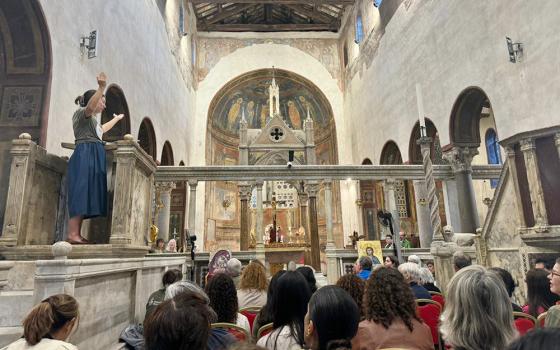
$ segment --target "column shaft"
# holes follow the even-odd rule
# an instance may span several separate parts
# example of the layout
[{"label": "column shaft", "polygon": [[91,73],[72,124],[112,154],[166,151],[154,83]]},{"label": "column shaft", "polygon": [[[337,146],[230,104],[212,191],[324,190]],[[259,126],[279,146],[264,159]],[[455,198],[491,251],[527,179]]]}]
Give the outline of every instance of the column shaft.
[{"label": "column shaft", "polygon": [[546,210],[546,208],[538,164],[535,143],[534,139],[525,139],[520,142],[520,148],[523,154],[526,168],[532,207],[535,221],[535,227],[544,227],[548,226],[548,220]]},{"label": "column shaft", "polygon": [[318,190],[318,184],[308,184],[309,205],[308,209],[309,215],[310,237],[311,247],[311,252],[310,256],[311,260],[311,266],[317,271],[321,271],[320,254],[320,250],[319,233],[318,226],[317,209],[316,198]]},{"label": "column shaft", "polygon": [[[196,190],[198,182],[196,181],[188,181],[189,189],[189,194],[188,217],[188,222],[187,224],[189,235],[193,235],[197,233],[195,232],[196,210]],[[203,244],[201,241],[199,244]]]}]

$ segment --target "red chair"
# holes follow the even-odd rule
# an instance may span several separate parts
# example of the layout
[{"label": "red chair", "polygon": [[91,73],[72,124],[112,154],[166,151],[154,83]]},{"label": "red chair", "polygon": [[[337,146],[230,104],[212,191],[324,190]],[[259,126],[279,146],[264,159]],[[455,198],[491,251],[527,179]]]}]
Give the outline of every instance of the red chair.
[{"label": "red chair", "polygon": [[250,325],[251,332],[253,331],[253,327],[254,321],[261,308],[262,307],[254,307],[250,306],[250,307],[241,308],[238,313],[240,313],[247,317],[248,320]]},{"label": "red chair", "polygon": [[513,312],[515,326],[521,336],[525,335],[528,332],[532,330],[537,327],[537,319],[534,317],[528,314],[526,314],[522,312]]},{"label": "red chair", "polygon": [[240,327],[235,324],[229,323],[214,323],[210,325],[212,329],[220,328],[225,330],[230,334],[234,336],[238,341],[247,342],[251,340],[250,334],[245,329]]},{"label": "red chair", "polygon": [[258,332],[257,333],[257,338],[256,336],[257,341],[264,336],[272,332],[273,328],[273,323],[269,323],[259,328]]},{"label": "red chair", "polygon": [[439,325],[439,320],[441,313],[441,305],[437,302],[433,300],[427,299],[416,299],[417,307],[417,314],[430,329],[432,334],[433,342],[435,348],[440,348]]},{"label": "red chair", "polygon": [[433,300],[437,302],[441,305],[442,310],[444,309],[445,303],[445,297],[440,293],[433,291],[428,292],[431,294]]}]

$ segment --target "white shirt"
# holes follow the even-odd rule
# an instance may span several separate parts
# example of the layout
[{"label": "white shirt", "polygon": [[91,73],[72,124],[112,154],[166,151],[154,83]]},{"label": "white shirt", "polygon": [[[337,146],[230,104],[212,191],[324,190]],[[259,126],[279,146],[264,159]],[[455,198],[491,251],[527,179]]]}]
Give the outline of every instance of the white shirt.
[{"label": "white shirt", "polygon": [[45,338],[44,338],[37,344],[33,346],[29,345],[24,338],[20,338],[20,339],[1,349],[0,350],[78,350],[77,347],[69,343],[63,341]]},{"label": "white shirt", "polygon": [[238,313],[237,316],[237,320],[236,325],[244,329],[251,335],[251,333],[250,324],[248,318],[244,315],[240,313]]},{"label": "white shirt", "polygon": [[283,326],[282,328],[276,329],[270,333],[262,337],[258,340],[257,345],[264,347],[270,350],[300,350],[302,349],[295,338],[291,336],[289,327]]}]

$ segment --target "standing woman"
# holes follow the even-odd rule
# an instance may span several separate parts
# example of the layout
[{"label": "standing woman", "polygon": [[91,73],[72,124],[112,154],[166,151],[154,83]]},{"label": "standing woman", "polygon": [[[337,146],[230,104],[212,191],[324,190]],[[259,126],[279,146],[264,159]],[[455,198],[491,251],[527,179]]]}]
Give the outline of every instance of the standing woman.
[{"label": "standing woman", "polygon": [[114,115],[110,121],[100,126],[95,116],[105,110],[105,100],[104,93],[107,83],[107,76],[102,72],[97,76],[98,90],[88,90],[82,95],[76,98],[75,103],[79,105],[72,118],[76,147],[69,161],[68,168],[68,188],[69,192],[68,203],[69,217],[67,241],[72,244],[82,244],[89,243],[80,233],[83,220],[100,216],[106,216],[107,210],[107,192],[106,157],[102,137],[103,133],[109,131],[124,115]]}]

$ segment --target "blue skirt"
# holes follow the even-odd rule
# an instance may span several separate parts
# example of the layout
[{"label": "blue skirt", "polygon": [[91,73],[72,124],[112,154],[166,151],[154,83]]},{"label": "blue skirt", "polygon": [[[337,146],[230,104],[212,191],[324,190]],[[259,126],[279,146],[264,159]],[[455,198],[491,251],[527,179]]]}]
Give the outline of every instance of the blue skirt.
[{"label": "blue skirt", "polygon": [[81,215],[84,219],[107,215],[107,181],[106,156],[103,144],[100,142],[78,143],[68,163],[68,208],[70,218]]}]

